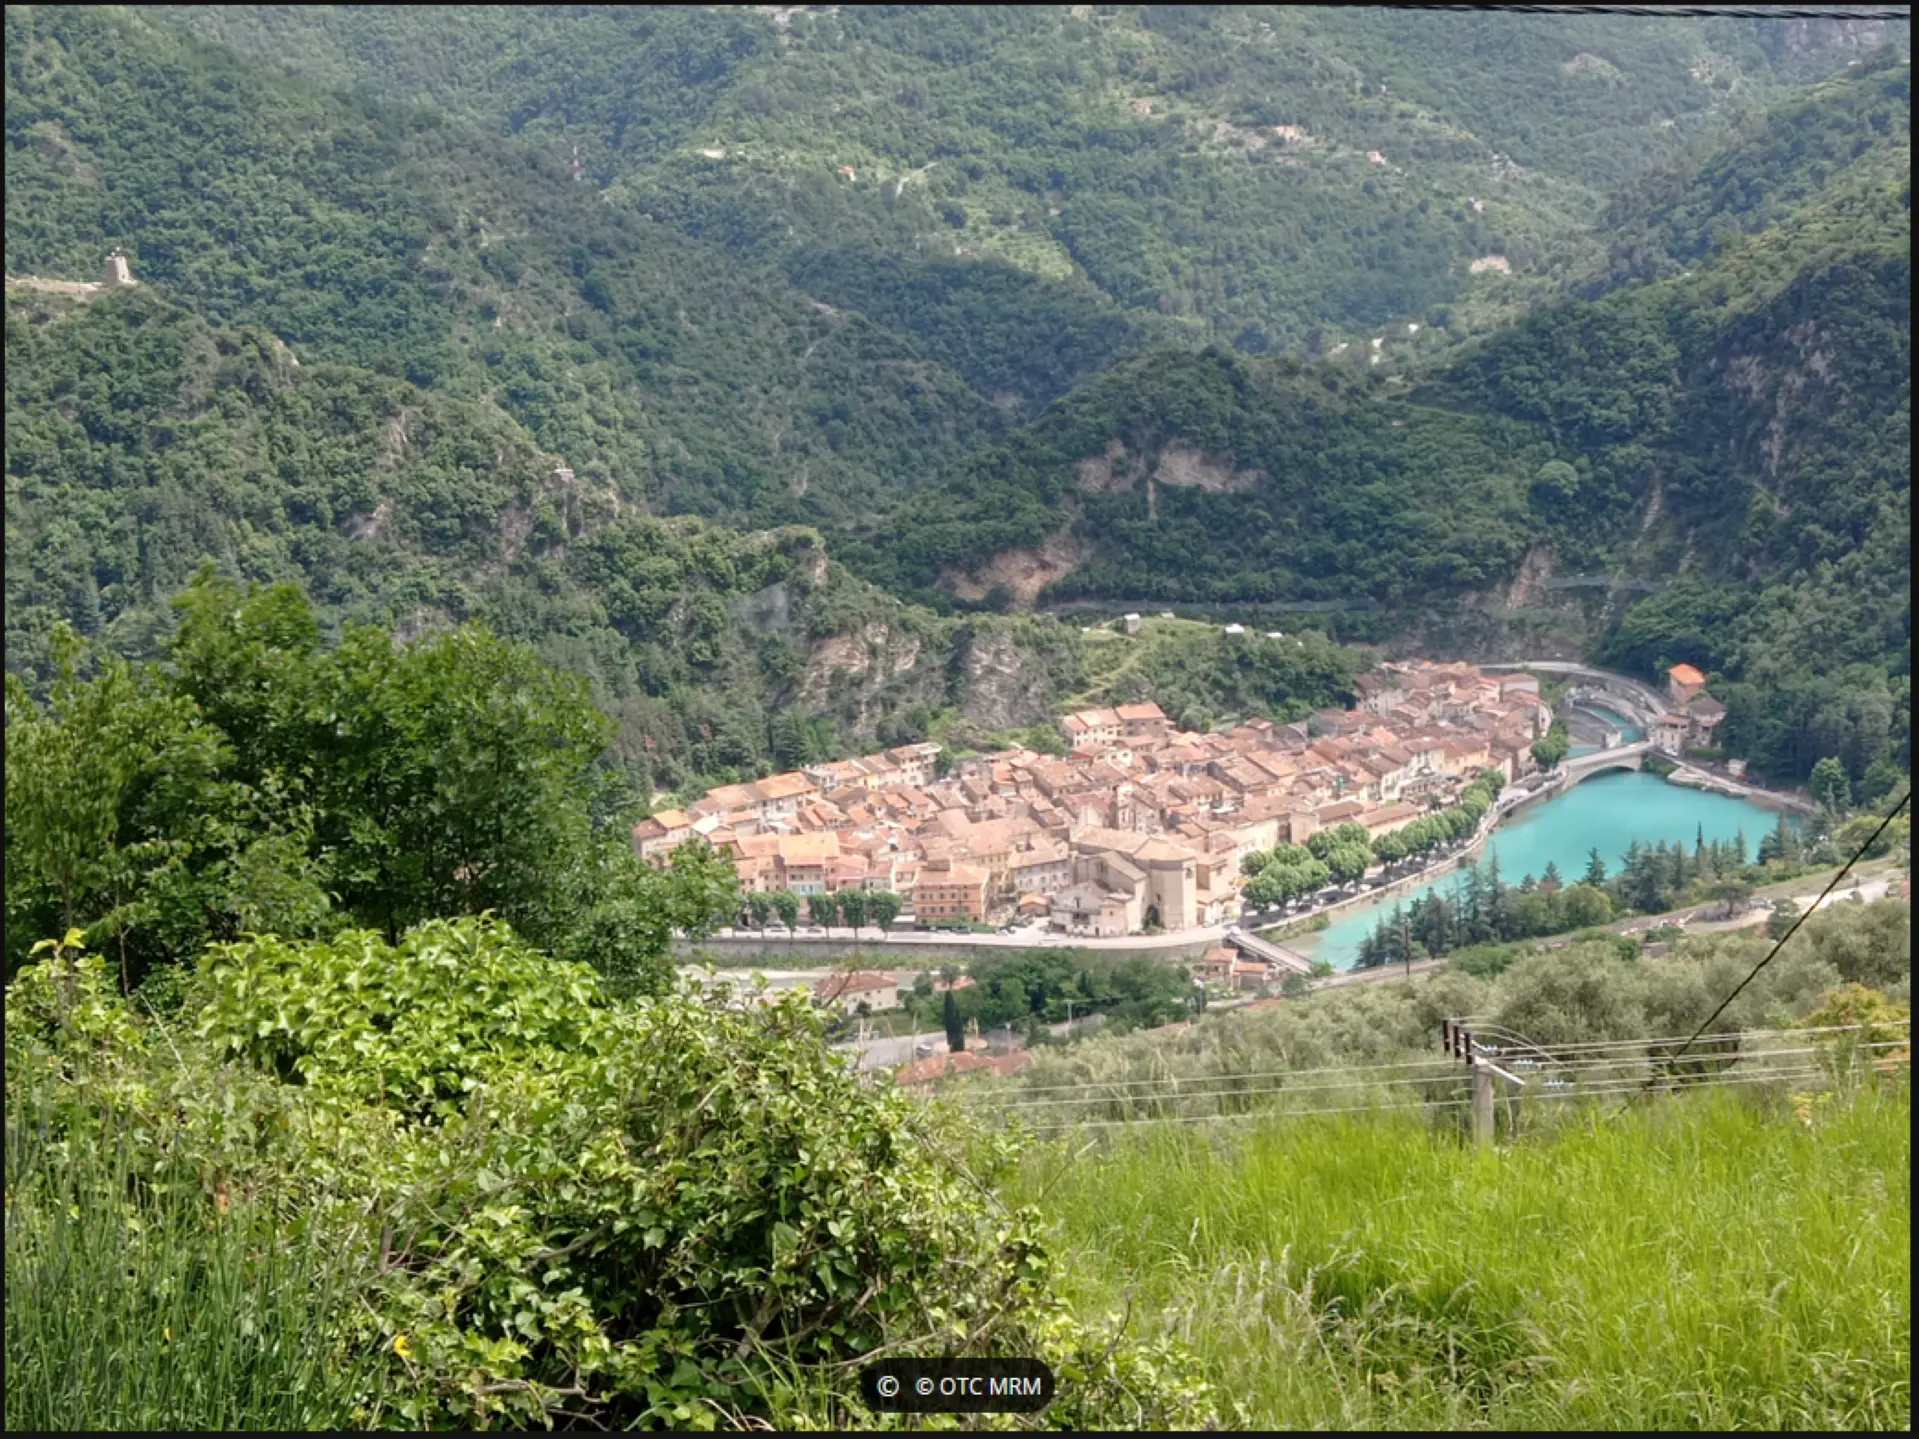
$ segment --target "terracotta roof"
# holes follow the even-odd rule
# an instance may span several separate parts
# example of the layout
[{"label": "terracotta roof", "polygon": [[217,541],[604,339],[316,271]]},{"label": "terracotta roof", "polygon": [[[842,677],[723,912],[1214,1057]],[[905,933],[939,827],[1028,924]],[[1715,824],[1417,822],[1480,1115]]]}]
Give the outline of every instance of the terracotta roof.
[{"label": "terracotta roof", "polygon": [[787,864],[814,864],[838,858],[840,854],[839,835],[832,831],[824,831],[816,833],[777,836],[778,853]]},{"label": "terracotta roof", "polygon": [[792,798],[804,794],[814,793],[818,788],[814,781],[797,772],[784,772],[767,777],[754,783],[752,788],[758,791],[762,799],[775,799]]},{"label": "terracotta roof", "polygon": [[1406,803],[1398,803],[1369,811],[1358,816],[1358,821],[1370,828],[1412,819],[1418,817],[1422,812],[1419,806]]},{"label": "terracotta roof", "polygon": [[700,806],[710,811],[723,812],[753,807],[758,801],[759,797],[749,785],[722,785],[709,790],[700,802]]},{"label": "terracotta roof", "polygon": [[895,976],[882,972],[854,971],[847,973],[833,974],[817,982],[814,993],[820,998],[831,1000],[854,994],[868,993],[898,987]]},{"label": "terracotta roof", "polygon": [[1669,676],[1680,684],[1688,686],[1703,686],[1707,679],[1699,669],[1688,663],[1679,663],[1669,669]]},{"label": "terracotta roof", "polygon": [[1134,860],[1145,863],[1166,862],[1176,863],[1196,859],[1194,852],[1186,846],[1172,843],[1162,839],[1155,838],[1138,847],[1131,856]]}]

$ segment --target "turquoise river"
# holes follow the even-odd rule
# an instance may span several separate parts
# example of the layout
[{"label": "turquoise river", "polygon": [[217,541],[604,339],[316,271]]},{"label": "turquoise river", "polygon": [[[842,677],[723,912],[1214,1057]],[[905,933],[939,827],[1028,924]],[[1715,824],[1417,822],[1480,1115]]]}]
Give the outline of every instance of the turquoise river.
[{"label": "turquoise river", "polygon": [[[1537,876],[1552,862],[1567,883],[1585,873],[1590,850],[1597,848],[1610,873],[1616,872],[1631,842],[1685,841],[1689,846],[1701,829],[1708,840],[1730,840],[1743,828],[1750,857],[1762,836],[1775,826],[1779,813],[1746,800],[1673,785],[1650,773],[1621,770],[1602,774],[1579,784],[1568,793],[1523,809],[1497,829],[1476,857],[1482,866],[1496,856],[1503,880],[1516,885],[1528,872]],[[1361,943],[1391,907],[1438,891],[1449,894],[1459,875],[1451,872],[1432,883],[1341,914],[1327,930],[1286,939],[1288,947],[1343,969],[1352,966]]]}]

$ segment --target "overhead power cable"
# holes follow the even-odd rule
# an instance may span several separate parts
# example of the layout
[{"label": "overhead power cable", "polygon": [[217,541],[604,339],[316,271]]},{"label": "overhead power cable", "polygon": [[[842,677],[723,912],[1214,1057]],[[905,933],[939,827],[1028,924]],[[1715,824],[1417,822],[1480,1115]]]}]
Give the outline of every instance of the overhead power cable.
[{"label": "overhead power cable", "polygon": [[[1736,1039],[1748,1041],[1772,1038],[1792,1038],[1820,1034],[1844,1032],[1861,1028],[1856,1024],[1756,1029],[1726,1031],[1710,1036],[1715,1039]],[[1554,1043],[1547,1047],[1551,1053],[1578,1053],[1583,1051],[1626,1049],[1683,1041],[1690,1036],[1672,1035],[1636,1038]],[[1469,1030],[1477,1041],[1479,1034],[1498,1032],[1498,1027],[1487,1022],[1456,1018],[1453,1023]],[[1526,1047],[1539,1047],[1514,1031],[1504,1030],[1504,1034]],[[1901,1016],[1884,1023],[1910,1023],[1909,1017]],[[1485,1046],[1479,1046],[1483,1051],[1493,1052]]]},{"label": "overhead power cable", "polygon": [[[1440,1081],[1459,1072],[1454,1061],[1442,1059],[1361,1066],[1324,1066],[1295,1070],[1143,1077],[1136,1079],[1090,1080],[1005,1091],[988,1091],[979,1095],[979,1107],[1037,1107],[1038,1103],[1075,1102],[1079,1100],[1034,1100],[1032,1096],[1087,1096],[1089,1102],[1148,1098],[1194,1093],[1181,1087],[1309,1078],[1325,1075],[1350,1076],[1420,1069],[1423,1073],[1358,1081],[1357,1087],[1368,1085],[1388,1086]],[[1634,1039],[1572,1042],[1540,1051],[1553,1068],[1577,1068],[1587,1064],[1636,1062],[1681,1063],[1681,1051],[1670,1055],[1650,1053],[1651,1046],[1679,1043],[1687,1037],[1676,1035]],[[1709,1038],[1749,1045],[1859,1030],[1859,1025],[1729,1031]],[[1776,1050],[1742,1049],[1736,1053],[1717,1051],[1699,1055],[1699,1061],[1742,1059],[1780,1053]],[[1883,1022],[1890,1025],[1909,1024],[1909,1019],[1895,1018]],[[1338,1086],[1296,1085],[1297,1090]],[[1486,1031],[1475,1025],[1475,1036]]]},{"label": "overhead power cable", "polygon": [[1889,825],[1910,802],[1910,789],[1886,815],[1872,833],[1853,853],[1810,907],[1795,918],[1794,922],[1745,978],[1726,997],[1681,1047],[1678,1054],[1684,1054],[1756,976],[1772,961],[1810,915],[1816,912],[1845,876],[1881,836]]},{"label": "overhead power cable", "polygon": [[[1261,1072],[1241,1075],[1194,1076],[1186,1082],[1227,1078],[1253,1079],[1258,1078],[1307,1076],[1322,1074],[1350,1074],[1411,1069],[1450,1070],[1451,1061],[1423,1059],[1371,1065],[1348,1066],[1343,1065]],[[1176,1076],[1147,1076],[1136,1079],[1088,1080],[1025,1089],[1023,1093],[1032,1094],[1126,1085],[1175,1084],[1182,1081]]]},{"label": "overhead power cable", "polygon": [[1510,13],[1548,15],[1588,15],[1661,18],[1793,20],[1897,21],[1910,19],[1910,7],[1874,8],[1810,8],[1714,6],[1655,6],[1624,4],[1569,4],[1565,5],[1509,4],[1457,5],[1411,3],[1398,8],[1442,11]]},{"label": "overhead power cable", "polygon": [[[1162,1124],[1188,1124],[1305,1118],[1321,1115],[1380,1111],[1381,1106],[1363,1105],[1315,1108],[1303,1110],[1268,1109],[1233,1115],[1178,1115],[1119,1120],[1066,1121],[1033,1127],[1034,1134],[1047,1135],[1106,1128],[1131,1128]],[[1711,1076],[1692,1082],[1674,1081],[1667,1087],[1675,1092],[1823,1077],[1825,1070],[1817,1065],[1743,1075]],[[1629,1098],[1645,1093],[1641,1080],[1610,1085],[1572,1088],[1529,1095],[1528,1099],[1557,1101],[1622,1096]],[[1472,1102],[1463,1098],[1390,1106],[1397,1110],[1457,1108]],[[1894,1056],[1880,1062],[1910,1066],[1909,1056]]]},{"label": "overhead power cable", "polygon": [[[1071,1121],[1035,1127],[1035,1133],[1042,1133],[1163,1123],[1193,1123],[1219,1120],[1228,1121],[1264,1118],[1298,1118],[1329,1114],[1380,1112],[1381,1106],[1359,1105],[1309,1109],[1298,1111],[1277,1110],[1255,1111],[1240,1115],[1171,1116],[1133,1120]],[[1390,1107],[1399,1110],[1457,1107],[1470,1104],[1469,1097],[1443,1100],[1427,1101]]]},{"label": "overhead power cable", "polygon": [[[1011,1104],[994,1112],[1020,1115],[1072,1106],[1096,1106],[1104,1104],[1169,1105],[1195,1099],[1240,1099],[1288,1096],[1346,1089],[1374,1089],[1393,1084],[1403,1085],[1428,1081],[1398,1080],[1307,1086],[1271,1085],[1252,1088],[1196,1089],[1176,1092],[1120,1096],[1091,1096]],[[1643,1058],[1631,1061],[1593,1060],[1539,1077],[1548,1082],[1571,1075],[1573,1083],[1586,1086],[1584,1092],[1599,1092],[1592,1085],[1618,1083],[1633,1089],[1643,1086],[1647,1076],[1620,1073],[1629,1064],[1644,1066],[1654,1062]],[[1783,1059],[1800,1059],[1823,1052],[1814,1046],[1728,1056],[1703,1053],[1672,1062],[1699,1066],[1725,1060],[1745,1066],[1744,1072],[1764,1077],[1780,1072],[1765,1067]],[[1681,1072],[1667,1077],[1667,1081],[1681,1086],[1716,1077],[1710,1074]],[[1902,1049],[1908,1041],[1891,1040],[1860,1045],[1861,1050]],[[1455,1069],[1452,1076],[1463,1081],[1465,1074]],[[1528,1095],[1543,1092],[1529,1087]]]}]

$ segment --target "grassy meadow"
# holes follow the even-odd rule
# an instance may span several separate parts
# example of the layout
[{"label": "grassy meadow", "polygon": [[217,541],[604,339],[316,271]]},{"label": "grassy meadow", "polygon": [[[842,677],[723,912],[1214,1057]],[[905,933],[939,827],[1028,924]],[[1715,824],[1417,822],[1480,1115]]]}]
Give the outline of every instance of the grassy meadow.
[{"label": "grassy meadow", "polygon": [[1263,1428],[1906,1429],[1910,1412],[1910,1094],[1900,1086],[1826,1103],[1723,1092],[1665,1101],[1646,1110],[1564,1121],[1552,1134],[1476,1155],[1453,1132],[1412,1115],[1377,1114],[1136,1128],[1093,1145],[1073,1140],[1030,1156],[1018,1189],[1050,1214],[1075,1303],[1123,1312],[1196,1348],[1223,1396],[1244,1402],[1246,1423]]}]

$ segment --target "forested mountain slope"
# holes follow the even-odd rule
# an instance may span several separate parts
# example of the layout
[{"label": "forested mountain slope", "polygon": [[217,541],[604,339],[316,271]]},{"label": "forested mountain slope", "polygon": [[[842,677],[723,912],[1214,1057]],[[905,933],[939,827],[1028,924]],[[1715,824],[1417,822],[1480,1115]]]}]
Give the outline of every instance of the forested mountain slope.
[{"label": "forested mountain slope", "polygon": [[[1904,298],[1909,217],[1909,65],[1887,58],[1828,85],[1758,130],[1766,149],[1782,124],[1796,126],[1798,154],[1769,164],[1744,140],[1731,153],[1752,159],[1749,187],[1715,207],[1648,209],[1640,228],[1701,267],[1588,300],[1554,302],[1436,366],[1355,354],[1332,363],[1166,350],[1130,359],[1084,384],[1004,442],[980,451],[942,487],[913,498],[855,554],[889,587],[958,590],[1007,568],[1014,552],[1048,550],[1051,599],[1088,595],[1215,601],[1368,598],[1393,606],[1509,579],[1530,545],[1550,545],[1563,568],[1666,577],[1691,549],[1714,574],[1752,577],[1857,553],[1871,542],[1897,543],[1909,360]],[[1730,162],[1716,154],[1695,167],[1707,188]],[[1830,472],[1840,454],[1853,466],[1843,482]],[[1803,172],[1829,171],[1816,187]]]},{"label": "forested mountain slope", "polygon": [[[1070,631],[1036,625],[1019,640],[949,613],[1071,599],[1374,603],[1388,619],[1559,573],[1630,581],[1597,603],[1609,655],[1640,670],[1682,655],[1792,703],[1727,730],[1782,773],[1850,735],[1856,779],[1903,734],[1909,519],[1909,67],[1856,46],[1902,28],[1684,21],[1625,29],[1601,18],[1495,19],[1377,11],[966,10],[477,12],[288,10],[143,12],[8,9],[7,270],[81,280],[120,244],[144,289],[82,301],[15,297],[8,320],[9,666],[33,668],[50,619],[64,613],[140,653],[165,619],[164,598],[204,555],[241,574],[307,579],[333,619],[366,611],[410,625],[477,612],[589,673],[671,779],[881,736],[907,738],[957,706],[992,728],[1027,722],[1073,685]],[[1379,316],[1477,305],[1462,260],[1537,238],[1533,298],[1583,286],[1460,349],[1429,324],[1360,340]],[[749,598],[820,567],[818,541],[754,537],[802,525],[893,599],[824,572],[795,610]],[[1611,255],[1584,229],[1602,189],[1622,180]],[[1886,741],[1847,708],[1861,685],[1887,695]],[[216,34],[302,73],[282,76],[185,33]],[[706,515],[756,536],[662,525],[668,513]],[[1315,338],[1321,361],[1247,352]],[[1837,75],[1752,115],[1786,80]]]},{"label": "forested mountain slope", "polygon": [[640,795],[702,776],[755,773],[864,745],[920,738],[942,712],[993,730],[1040,721],[1076,675],[1075,632],[1046,620],[946,619],[879,593],[830,562],[817,530],[790,528],[744,534],[695,520],[649,517],[605,483],[570,470],[490,402],[447,395],[349,364],[301,362],[266,330],[214,328],[144,288],[80,299],[10,291],[7,306],[6,656],[9,669],[43,673],[51,624],[64,618],[126,655],[153,655],[173,620],[166,602],[204,560],[249,579],[299,581],[332,627],[353,619],[392,623],[406,636],[475,616],[591,682],[595,701],[619,722],[615,745]]},{"label": "forested mountain slope", "polygon": [[[817,297],[839,306],[912,291],[910,275],[860,276],[854,264],[818,269],[818,253],[852,250],[927,265],[952,257],[1003,260],[1027,277],[1021,302],[1077,334],[1087,294],[1145,318],[1167,315],[1197,339],[1285,349],[1355,338],[1390,321],[1425,320],[1436,307],[1506,310],[1531,278],[1566,269],[1587,251],[1589,218],[1610,193],[1772,94],[1842,65],[1862,47],[1907,34],[1899,24],[1471,14],[1356,7],[1077,6],[1032,7],[770,6],[732,8],[163,7],[172,22],[327,83],[444,111],[579,160],[591,182],[667,223],[803,272]],[[999,349],[996,390],[1043,403],[1047,376],[1026,376],[1020,349]],[[983,316],[1010,279],[971,264],[956,273],[987,288],[969,302]],[[1513,280],[1468,262],[1497,254],[1517,273]]]},{"label": "forested mountain slope", "polygon": [[1803,229],[1808,216],[1828,211],[1827,230],[1846,224],[1840,214],[1869,196],[1910,181],[1910,97],[1903,70],[1886,68],[1893,56],[1884,52],[1849,62],[1849,68],[1778,103],[1743,115],[1731,138],[1678,157],[1615,196],[1598,229],[1610,252],[1601,277],[1581,287],[1587,299],[1630,280],[1667,278],[1753,235],[1792,219]]},{"label": "forested mountain slope", "polygon": [[910,340],[801,294],[776,273],[745,271],[717,248],[668,230],[573,183],[557,156],[442,122],[435,114],[327,97],[300,81],[274,78],[134,12],[15,6],[7,11],[7,272],[90,280],[109,245],[125,249],[137,278],[216,322],[262,325],[302,358],[372,367],[444,393],[491,399],[575,469],[652,508],[751,515],[761,523],[842,518],[921,481],[929,456],[995,435],[1001,412]]},{"label": "forested mountain slope", "polygon": [[970,590],[1037,563],[1047,600],[1091,596],[1185,601],[1375,599],[1391,605],[1469,587],[1512,571],[1531,532],[1526,485],[1552,451],[1530,427],[1410,403],[1405,387],[1360,369],[1240,355],[1215,347],[1196,353],[1164,351],[1130,360],[1079,388],[1005,443],[974,456],[946,484],[910,503],[848,558],[896,591]]},{"label": "forested mountain slope", "polygon": [[[1730,702],[1727,741],[1778,773],[1799,773],[1844,742],[1856,777],[1903,745],[1909,668],[1910,390],[1909,66],[1885,56],[1825,88],[1735,146],[1755,171],[1745,191],[1723,179],[1729,162],[1713,156],[1698,166],[1704,195],[1645,211],[1642,227],[1699,267],[1590,299],[1552,303],[1441,364],[1381,375],[1364,364],[1310,365],[1214,352],[1142,356],[1091,381],[936,490],[916,498],[852,557],[893,588],[940,586],[964,595],[1015,572],[1049,581],[1014,599],[1371,600],[1410,608],[1513,579],[1524,556],[1535,583],[1559,573],[1609,574],[1632,584],[1608,601],[1606,655],[1645,673],[1682,658],[1722,671]],[[1662,590],[1619,614],[1633,587]]]}]

